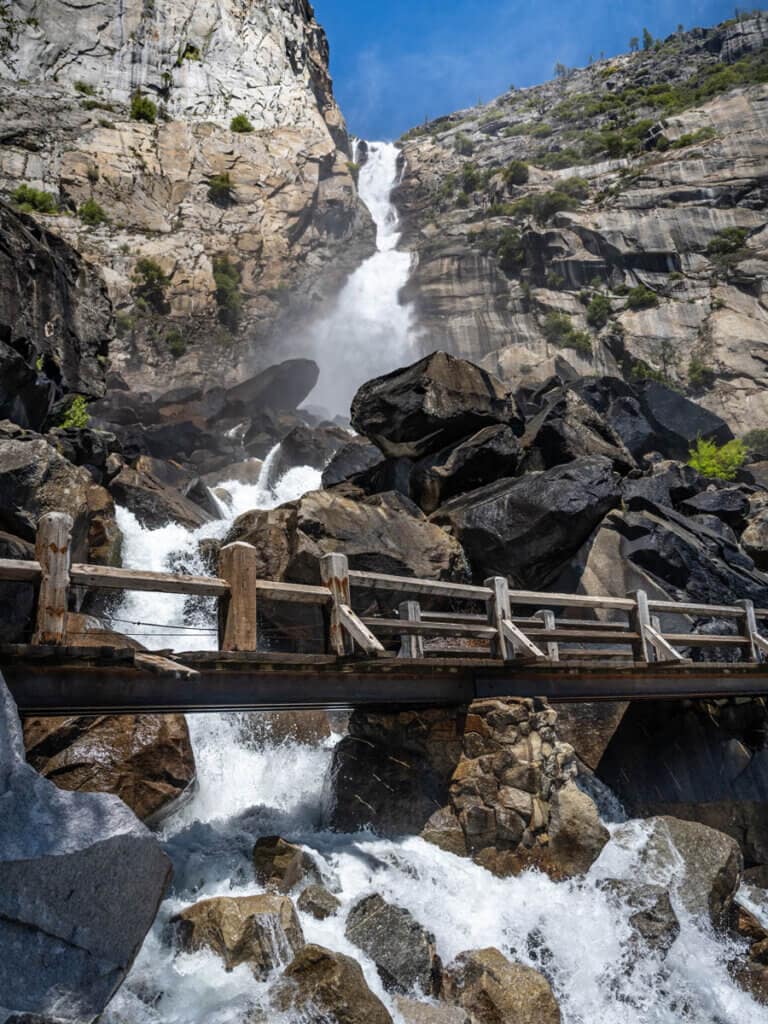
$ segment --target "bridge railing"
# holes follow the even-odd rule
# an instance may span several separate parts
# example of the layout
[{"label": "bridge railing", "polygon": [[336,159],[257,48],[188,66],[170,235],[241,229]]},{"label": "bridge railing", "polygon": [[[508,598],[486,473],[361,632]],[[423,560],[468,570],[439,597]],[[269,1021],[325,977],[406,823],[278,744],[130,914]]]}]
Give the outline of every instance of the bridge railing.
[{"label": "bridge railing", "polygon": [[[488,656],[508,661],[520,658],[542,662],[601,657],[643,662],[688,662],[686,651],[692,648],[740,649],[743,660],[759,662],[768,654],[768,641],[757,625],[768,618],[768,609],[756,609],[749,599],[730,606],[654,599],[641,589],[623,597],[512,590],[505,576],[488,577],[482,586],[407,577],[350,569],[346,555],[334,553],[320,557],[320,586],[260,580],[258,551],[242,541],[223,546],[219,554],[219,576],[197,576],[70,563],[72,517],[55,512],[44,515],[38,525],[34,560],[0,559],[0,581],[28,582],[38,586],[33,645],[66,645],[69,593],[71,586],[122,591],[151,591],[219,599],[219,650],[231,652],[256,652],[259,648],[257,608],[258,600],[316,605],[324,610],[326,650],[341,657],[359,650],[373,657],[392,656],[415,659],[441,654],[455,657]],[[354,611],[352,595],[355,590],[401,596],[396,612],[363,616]],[[691,620],[732,621],[731,633],[691,630]],[[449,602],[451,611],[422,608],[419,597],[431,605]],[[472,604],[473,610],[455,611],[460,603]],[[662,619],[673,622],[673,628],[662,628]],[[441,640],[448,648],[434,646]]]}]

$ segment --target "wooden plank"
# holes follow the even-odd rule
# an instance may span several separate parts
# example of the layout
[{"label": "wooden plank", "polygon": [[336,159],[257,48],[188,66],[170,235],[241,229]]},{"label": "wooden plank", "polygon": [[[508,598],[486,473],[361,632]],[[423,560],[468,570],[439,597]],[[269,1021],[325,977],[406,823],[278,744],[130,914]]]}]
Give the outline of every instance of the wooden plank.
[{"label": "wooden plank", "polygon": [[[556,630],[557,626],[556,618],[554,612],[550,610],[542,610],[537,613],[542,622],[546,630],[551,631]],[[555,662],[559,661],[559,647],[557,642],[549,641],[547,644],[547,656],[549,660]]]},{"label": "wooden plank", "polygon": [[616,610],[633,611],[634,603],[631,598],[595,597],[581,594],[573,595],[559,593],[537,592],[518,590],[510,590],[510,599],[513,605],[556,606],[560,607],[589,608],[608,610]]},{"label": "wooden plank", "polygon": [[662,635],[668,642],[674,645],[699,647],[708,646],[739,646],[744,647],[748,645],[748,641],[744,636],[722,635],[712,635],[688,633],[680,634],[671,634],[666,632]]},{"label": "wooden plank", "polygon": [[226,601],[223,634],[220,646],[224,651],[255,651],[257,647],[257,605],[256,584],[258,576],[258,554],[254,546],[241,542],[236,542],[223,547],[219,554],[219,571],[222,578],[229,584],[229,592]]},{"label": "wooden plank", "polygon": [[488,588],[470,585],[376,573],[350,570],[349,575],[350,583],[355,586],[363,586],[378,590],[385,590],[471,600],[486,601],[489,595]]},{"label": "wooden plank", "polygon": [[39,561],[0,558],[0,581],[27,582],[37,582],[41,578],[42,572]]},{"label": "wooden plank", "polygon": [[745,615],[744,608],[736,605],[712,605],[649,599],[648,602],[649,610],[653,612],[662,612],[705,617],[725,617],[740,618]]},{"label": "wooden plank", "polygon": [[436,622],[414,621],[373,617],[364,617],[361,622],[381,633],[404,633],[424,636],[435,635],[463,637],[476,637],[490,639],[496,635],[496,628],[486,625],[480,625],[445,622]]},{"label": "wooden plank", "polygon": [[[424,642],[422,637],[405,633],[401,635],[398,657],[403,658],[420,658],[424,656]],[[422,614],[420,604],[415,601],[400,602],[398,611],[400,620],[418,622],[422,620]]]},{"label": "wooden plank", "polygon": [[501,626],[503,632],[516,650],[521,650],[521,649],[535,658],[545,659],[547,657],[542,650],[533,643],[525,633],[516,626],[509,619],[502,619]]},{"label": "wooden plank", "polygon": [[256,589],[259,595],[267,599],[289,603],[330,604],[332,599],[328,589],[324,587],[273,581],[258,579],[256,583]]},{"label": "wooden plank", "polygon": [[620,633],[596,630],[574,629],[562,629],[558,627],[554,630],[532,629],[526,631],[528,636],[538,641],[554,641],[562,643],[615,643],[623,641],[629,644],[638,639],[638,634],[630,629]]},{"label": "wooden plank", "polygon": [[41,568],[41,573],[37,607],[36,626],[33,638],[33,643],[59,645],[65,642],[70,576],[71,538],[73,519],[69,514],[58,512],[51,512],[42,516],[38,523],[35,548],[36,558]]},{"label": "wooden plank", "polygon": [[226,580],[220,578],[191,576],[82,564],[74,564],[71,568],[71,580],[73,584],[106,589],[142,591],[201,596],[225,597],[229,592],[229,586]]},{"label": "wooden plank", "polygon": [[638,637],[633,642],[633,653],[636,660],[642,662],[650,662],[654,655],[654,647],[649,643],[648,630],[652,628],[648,598],[646,591],[642,589],[636,589],[632,595],[636,606],[630,614],[630,621]]},{"label": "wooden plank", "polygon": [[386,654],[384,648],[380,642],[348,605],[340,603],[338,609],[341,624],[354,641],[368,654],[375,653]]},{"label": "wooden plank", "polygon": [[321,579],[331,596],[330,612],[328,616],[328,650],[340,656],[354,651],[353,642],[343,626],[340,605],[351,606],[350,575],[347,558],[344,554],[330,553],[321,557],[320,562]]},{"label": "wooden plank", "polygon": [[674,648],[654,626],[648,625],[644,627],[646,636],[658,655],[662,656],[666,655],[668,660],[682,662],[691,660],[684,658],[682,654]]},{"label": "wooden plank", "polygon": [[159,674],[169,674],[177,678],[190,678],[200,674],[195,670],[168,658],[155,653],[141,652],[136,652],[134,661],[137,666],[148,669]]}]

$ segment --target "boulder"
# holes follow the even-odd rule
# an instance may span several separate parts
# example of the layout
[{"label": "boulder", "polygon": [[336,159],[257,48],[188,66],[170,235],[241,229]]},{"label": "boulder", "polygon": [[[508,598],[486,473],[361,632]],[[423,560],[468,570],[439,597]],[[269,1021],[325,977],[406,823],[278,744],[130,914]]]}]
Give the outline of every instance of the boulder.
[{"label": "boulder", "polygon": [[180,948],[190,952],[205,948],[210,949],[223,959],[226,969],[230,971],[242,964],[246,964],[257,978],[264,979],[275,969],[287,963],[304,945],[304,938],[293,903],[287,897],[268,894],[242,897],[219,897],[205,900],[186,908],[171,920]]},{"label": "boulder", "polygon": [[312,360],[298,358],[285,360],[226,390],[223,399],[223,414],[227,417],[251,416],[253,411],[265,406],[277,411],[293,411],[307,398],[316,385],[319,375],[319,368]]},{"label": "boulder", "polygon": [[546,861],[546,869],[552,877],[569,877],[585,873],[600,854],[611,836],[601,821],[594,801],[573,782],[569,780],[554,791],[551,800],[549,830],[550,844],[542,854],[542,862]]},{"label": "boulder", "polygon": [[[36,589],[33,584],[17,582],[0,582],[0,643],[18,643],[29,637],[33,629],[36,606]],[[9,533],[0,530],[0,558],[27,560],[35,560],[35,550],[33,544]]]},{"label": "boulder", "polygon": [[473,1024],[560,1024],[561,1018],[560,1011],[550,984],[542,974],[532,968],[510,961],[496,948],[488,948],[461,953],[444,971],[444,998],[468,1011]]},{"label": "boulder", "polygon": [[764,572],[768,572],[768,505],[761,503],[754,503],[753,507],[750,512],[748,523],[741,537],[741,544],[746,552],[754,561],[756,566]]},{"label": "boulder", "polygon": [[322,480],[322,486],[327,489],[345,481],[355,475],[371,468],[382,461],[382,454],[377,446],[361,437],[354,437],[337,450],[323,471]]},{"label": "boulder", "polygon": [[107,458],[114,453],[120,453],[121,447],[115,434],[108,431],[86,428],[58,428],[50,429],[45,438],[72,464],[87,468],[97,483],[103,483],[107,477]]},{"label": "boulder", "polygon": [[352,427],[372,440],[388,457],[419,458],[431,452],[437,452],[459,438],[466,437],[485,426],[501,423],[521,427],[515,400],[507,394],[501,381],[474,364],[441,352],[435,352],[418,362],[363,384],[353,399],[351,415]]},{"label": "boulder", "polygon": [[706,489],[688,498],[684,499],[680,505],[680,511],[692,515],[708,515],[717,517],[738,533],[742,532],[746,525],[750,506],[748,494],[738,487],[723,487],[719,488],[712,485]]},{"label": "boulder", "polygon": [[52,1017],[67,1024],[85,1024],[98,1017],[126,976],[153,921],[170,875],[170,864],[157,841],[120,799],[113,795],[63,792],[25,763],[22,731],[16,708],[0,676],[0,933],[3,955],[0,964],[0,1002],[5,1015]]},{"label": "boulder", "polygon": [[317,945],[309,944],[302,948],[287,968],[273,991],[273,1001],[276,1008],[284,1012],[292,1011],[303,1015],[301,1019],[315,1022],[332,1020],[340,1024],[393,1024],[391,1016],[379,998],[368,988],[361,968],[352,958]]},{"label": "boulder", "polygon": [[304,425],[297,425],[282,439],[267,484],[274,485],[290,468],[306,466],[320,470],[324,469],[338,449],[348,442],[349,433],[341,427],[331,425],[319,426],[314,428]]},{"label": "boulder", "polygon": [[257,840],[253,850],[253,861],[257,881],[264,886],[283,892],[288,892],[300,882],[309,882],[322,883],[322,877],[314,859],[300,847],[290,843],[278,836],[266,836]]},{"label": "boulder", "polygon": [[297,901],[298,910],[307,913],[317,920],[323,920],[337,913],[341,906],[341,901],[322,885],[312,884],[303,889]]},{"label": "boulder", "polygon": [[658,450],[668,458],[686,460],[691,449],[699,438],[715,441],[719,446],[734,438],[732,431],[723,419],[660,382],[649,381],[639,391],[641,409],[654,429]]},{"label": "boulder", "polygon": [[460,1007],[432,1004],[399,995],[395,1000],[396,1007],[405,1024],[472,1024],[468,1013]]},{"label": "boulder", "polygon": [[96,717],[27,717],[24,722],[24,738],[28,763],[63,790],[117,794],[143,821],[154,822],[168,814],[193,792],[195,780],[195,761],[185,717],[181,715],[108,715]]},{"label": "boulder", "polygon": [[362,899],[351,908],[347,917],[345,932],[346,938],[365,953],[374,963],[387,991],[405,994],[417,990],[428,996],[439,994],[442,964],[436,953],[434,936],[419,924],[407,909],[390,904],[376,893]]},{"label": "boulder", "polygon": [[660,460],[652,463],[647,472],[641,476],[630,476],[622,482],[622,491],[625,502],[630,509],[641,509],[654,504],[673,508],[706,488],[708,482],[692,467],[683,463],[667,460]]},{"label": "boulder", "polygon": [[603,377],[586,377],[572,383],[570,387],[581,399],[602,416],[630,453],[637,458],[654,449],[656,440],[654,429],[642,410],[636,389],[620,378],[607,376]]},{"label": "boulder", "polygon": [[628,846],[634,851],[632,870],[633,883],[669,886],[687,912],[694,917],[709,920],[716,928],[723,928],[727,924],[736,891],[740,883],[743,859],[737,842],[725,834],[697,823],[664,816],[647,819],[642,825],[647,841],[637,846],[637,823],[631,822],[616,828],[610,842],[620,848]]},{"label": "boulder", "polygon": [[609,879],[601,884],[601,888],[608,893],[610,898],[618,904],[624,904],[630,908],[629,922],[635,933],[635,945],[642,947],[637,951],[642,956],[643,948],[652,950],[663,957],[667,954],[680,933],[680,925],[671,902],[669,892],[661,886],[649,884],[637,884],[631,881]]},{"label": "boulder", "polygon": [[110,483],[110,491],[117,503],[129,509],[144,528],[156,529],[174,522],[192,530],[213,520],[214,516],[174,489],[161,482],[155,475],[125,466]]},{"label": "boulder", "polygon": [[274,447],[296,427],[305,426],[303,419],[294,412],[286,411],[276,411],[268,407],[258,407],[251,410],[242,437],[242,444],[245,451],[249,456],[265,459]]},{"label": "boulder", "polygon": [[471,436],[433,455],[428,456],[416,463],[409,478],[410,494],[425,513],[431,514],[447,499],[457,494],[472,490],[497,479],[514,475],[519,461],[520,443],[512,428],[505,425],[493,425],[482,429]]},{"label": "boulder", "polygon": [[431,517],[431,522],[450,530],[464,548],[476,579],[480,580],[495,575],[507,575],[517,587],[539,590],[561,569],[568,559],[589,536],[606,513],[620,502],[620,489],[610,461],[606,457],[578,458],[569,464],[510,480],[501,480],[448,501]]}]

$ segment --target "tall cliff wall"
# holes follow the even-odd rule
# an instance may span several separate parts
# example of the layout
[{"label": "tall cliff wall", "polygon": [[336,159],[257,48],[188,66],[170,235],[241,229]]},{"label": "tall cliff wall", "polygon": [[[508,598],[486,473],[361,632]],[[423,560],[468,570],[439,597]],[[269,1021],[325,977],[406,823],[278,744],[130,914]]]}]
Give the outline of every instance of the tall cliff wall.
[{"label": "tall cliff wall", "polygon": [[[344,276],[373,248],[371,223],[357,196],[345,123],[332,95],[326,38],[306,0],[260,0],[247,4],[224,0],[203,4],[187,0],[105,0],[91,4],[20,0],[11,4],[0,74],[4,100],[0,111],[0,190],[11,195],[21,184],[51,193],[59,212],[33,214],[103,270],[117,314],[119,339],[112,347],[112,364],[130,383],[144,387],[229,379],[254,366],[285,313],[296,315],[334,290]],[[155,119],[138,120],[137,96],[156,106]],[[242,114],[252,130],[233,131],[229,125]]]},{"label": "tall cliff wall", "polygon": [[540,381],[566,362],[578,373],[613,372],[632,378],[657,377],[687,391],[705,406],[727,417],[736,432],[768,426],[765,368],[768,361],[768,214],[768,15],[675,35],[646,49],[572,70],[560,67],[558,79],[540,87],[509,91],[490,104],[455,113],[414,129],[404,137],[405,176],[397,199],[418,263],[405,294],[416,302],[427,349],[440,348],[477,361],[506,379]]}]

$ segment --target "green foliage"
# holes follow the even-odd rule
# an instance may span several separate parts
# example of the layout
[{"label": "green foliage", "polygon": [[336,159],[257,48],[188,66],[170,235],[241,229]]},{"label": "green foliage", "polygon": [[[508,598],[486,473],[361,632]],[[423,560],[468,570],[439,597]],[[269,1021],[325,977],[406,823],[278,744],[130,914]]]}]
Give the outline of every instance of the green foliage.
[{"label": "green foliage", "polygon": [[349,173],[356,185],[359,183],[360,169],[360,163],[352,161],[348,161],[346,164],[347,169]]},{"label": "green foliage", "polygon": [[232,263],[228,256],[213,257],[213,275],[216,288],[215,296],[218,308],[218,317],[220,322],[232,332],[236,331],[239,325],[242,306],[242,297],[240,291],[241,274],[237,266]]},{"label": "green foliage", "polygon": [[525,185],[529,180],[529,167],[523,160],[512,160],[504,169],[502,173],[502,178],[507,186]]},{"label": "green foliage", "polygon": [[546,287],[552,290],[559,290],[563,288],[566,282],[564,276],[558,272],[550,269],[546,274],[545,279]]},{"label": "green foliage", "polygon": [[592,296],[587,306],[587,322],[592,326],[599,329],[606,325],[612,313],[612,308],[610,300],[603,293],[597,293]]},{"label": "green foliage", "polygon": [[677,139],[671,143],[670,148],[675,149],[681,149],[714,138],[717,132],[710,125],[682,135]]},{"label": "green foliage", "polygon": [[659,303],[658,296],[654,291],[641,284],[630,289],[627,294],[627,307],[632,310],[640,310],[658,307]]},{"label": "green foliage", "polygon": [[209,177],[208,184],[208,198],[216,205],[222,207],[229,207],[235,200],[235,187],[231,180],[229,172],[223,172]]},{"label": "green foliage", "polygon": [[165,275],[159,263],[151,258],[147,257],[140,257],[137,261],[133,272],[134,290],[135,297],[157,313],[166,313],[169,308],[166,299],[166,291],[170,281],[170,277]]},{"label": "green foliage", "polygon": [[652,35],[648,29],[644,28],[642,33],[643,45],[643,49],[647,51],[652,49],[654,45],[654,39]]},{"label": "green foliage", "polygon": [[249,133],[254,131],[254,127],[247,116],[243,112],[233,117],[230,123],[230,130],[236,133]]},{"label": "green foliage", "polygon": [[515,214],[524,216],[529,215],[541,223],[545,223],[559,212],[574,209],[578,204],[573,196],[559,189],[548,192],[532,194],[523,197],[514,204]]},{"label": "green foliage", "polygon": [[745,434],[742,440],[749,451],[754,454],[758,454],[768,458],[768,429],[757,428],[752,430]]},{"label": "green foliage", "polygon": [[108,221],[107,214],[97,201],[92,197],[81,204],[78,210],[78,217],[88,226],[95,227]]},{"label": "green foliage", "polygon": [[74,83],[74,89],[83,95],[92,96],[96,95],[96,90],[94,86],[82,80],[76,80]]},{"label": "green foliage", "polygon": [[177,359],[184,355],[187,349],[187,345],[180,331],[174,328],[165,335],[165,340],[173,358]]},{"label": "green foliage", "polygon": [[56,201],[51,193],[33,188],[24,183],[16,188],[12,194],[12,198],[23,212],[36,212],[46,214],[54,214],[58,212]]},{"label": "green foliage", "polygon": [[80,429],[87,427],[90,419],[87,409],[87,402],[84,396],[74,396],[72,401],[63,415],[59,423],[60,427],[67,429],[71,428]]},{"label": "green foliage", "polygon": [[461,209],[465,209],[469,207],[469,197],[467,193],[462,190],[457,194],[456,199],[456,206]]},{"label": "green foliage", "polygon": [[130,115],[132,120],[141,121],[151,124],[155,124],[157,113],[157,106],[149,97],[145,96],[138,89],[133,95],[131,100]]},{"label": "green foliage", "polygon": [[133,317],[129,314],[124,312],[118,312],[116,315],[116,330],[118,337],[124,337],[130,333],[134,327],[135,321]]},{"label": "green foliage", "polygon": [[592,352],[592,340],[588,332],[580,331],[574,327],[570,317],[564,313],[554,311],[547,314],[542,330],[546,339],[551,343],[560,347],[573,348],[582,355],[588,357]]},{"label": "green foliage", "polygon": [[700,356],[693,354],[690,360],[688,370],[688,382],[690,387],[695,390],[704,390],[710,387],[714,380],[714,370]]},{"label": "green foliage", "polygon": [[722,230],[715,235],[709,242],[707,246],[707,253],[711,256],[724,256],[733,254],[739,251],[745,244],[748,233],[746,228],[730,227]]},{"label": "green foliage", "polygon": [[463,133],[459,132],[455,137],[454,142],[454,148],[459,155],[470,156],[474,153],[474,144],[470,138]]},{"label": "green foliage", "polygon": [[201,61],[201,53],[199,47],[191,42],[188,42],[178,58],[176,64],[180,67],[185,60],[194,61]]},{"label": "green foliage", "polygon": [[499,266],[504,272],[509,273],[519,270],[524,263],[525,253],[519,231],[513,228],[507,228],[502,231],[497,240],[495,251],[498,260]]},{"label": "green foliage", "polygon": [[714,441],[698,438],[695,448],[689,451],[689,465],[698,471],[703,477],[728,481],[734,480],[746,461],[748,453],[747,448],[743,441],[736,439],[730,441],[719,447]]}]

